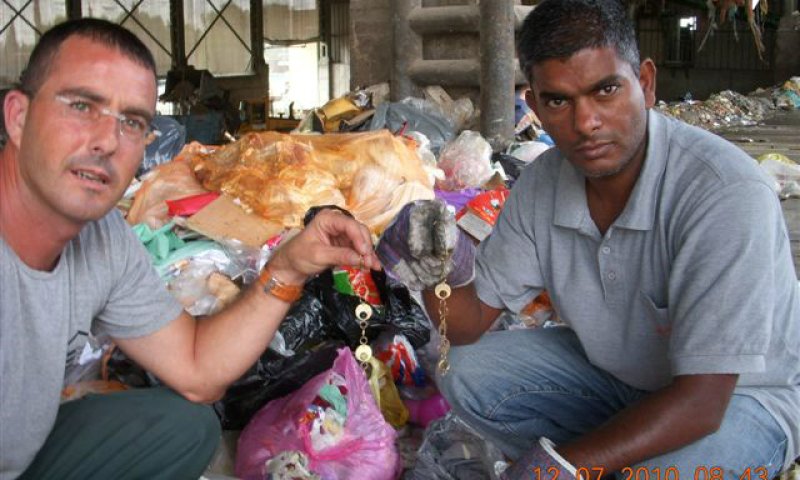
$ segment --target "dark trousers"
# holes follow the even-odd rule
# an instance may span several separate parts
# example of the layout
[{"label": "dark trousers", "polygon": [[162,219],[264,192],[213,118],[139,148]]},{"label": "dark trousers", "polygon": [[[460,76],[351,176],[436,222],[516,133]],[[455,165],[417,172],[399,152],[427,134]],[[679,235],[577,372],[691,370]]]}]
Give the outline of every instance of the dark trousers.
[{"label": "dark trousers", "polygon": [[134,390],[102,395],[91,395],[61,405],[53,430],[32,463],[20,478],[26,479],[198,479],[205,470],[218,445],[221,433],[218,419],[209,406],[191,403],[167,388],[160,387]]}]

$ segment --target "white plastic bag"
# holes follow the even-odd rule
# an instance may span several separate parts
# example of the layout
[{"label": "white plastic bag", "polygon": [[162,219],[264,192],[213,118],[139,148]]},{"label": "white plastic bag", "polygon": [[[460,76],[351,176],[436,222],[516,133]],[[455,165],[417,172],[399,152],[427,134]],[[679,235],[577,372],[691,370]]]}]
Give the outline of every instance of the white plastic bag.
[{"label": "white plastic bag", "polygon": [[436,188],[452,191],[480,187],[492,176],[491,161],[492,149],[489,143],[477,132],[469,130],[465,130],[454,140],[446,144],[441,151],[438,166],[445,172],[445,179],[436,182]]}]

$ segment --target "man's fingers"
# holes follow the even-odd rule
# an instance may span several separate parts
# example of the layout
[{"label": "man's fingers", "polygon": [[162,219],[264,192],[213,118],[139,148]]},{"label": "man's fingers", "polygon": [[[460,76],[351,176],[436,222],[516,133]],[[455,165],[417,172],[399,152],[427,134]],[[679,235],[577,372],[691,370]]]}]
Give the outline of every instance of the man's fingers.
[{"label": "man's fingers", "polygon": [[362,264],[362,256],[350,247],[326,246],[328,247],[320,247],[317,252],[313,255],[314,263],[318,265],[323,270],[330,267],[341,266],[352,266],[357,267]]},{"label": "man's fingers", "polygon": [[319,250],[321,257],[317,262],[323,262],[330,266],[340,265],[361,266],[372,269],[380,269],[381,265],[373,249],[371,235],[367,227],[359,222],[334,209],[320,211],[308,227],[317,228],[321,237],[322,243],[330,245],[329,249],[320,246]]},{"label": "man's fingers", "polygon": [[364,255],[370,252],[372,248],[369,231],[364,225],[338,211],[333,209],[321,211],[312,221],[308,227],[317,228],[323,240],[332,245],[343,246],[352,245],[355,250]]}]

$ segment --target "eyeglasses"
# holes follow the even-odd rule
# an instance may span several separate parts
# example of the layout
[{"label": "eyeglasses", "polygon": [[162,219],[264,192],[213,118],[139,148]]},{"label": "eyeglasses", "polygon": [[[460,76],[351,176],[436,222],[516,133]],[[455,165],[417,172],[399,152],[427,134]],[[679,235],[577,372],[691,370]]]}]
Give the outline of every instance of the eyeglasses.
[{"label": "eyeglasses", "polygon": [[119,131],[122,136],[132,142],[148,145],[161,135],[160,131],[154,128],[147,119],[139,116],[120,113],[99,105],[88,99],[63,95],[56,95],[55,99],[64,106],[64,116],[73,119],[85,126],[92,126],[98,122],[103,115],[116,119],[119,125]]}]

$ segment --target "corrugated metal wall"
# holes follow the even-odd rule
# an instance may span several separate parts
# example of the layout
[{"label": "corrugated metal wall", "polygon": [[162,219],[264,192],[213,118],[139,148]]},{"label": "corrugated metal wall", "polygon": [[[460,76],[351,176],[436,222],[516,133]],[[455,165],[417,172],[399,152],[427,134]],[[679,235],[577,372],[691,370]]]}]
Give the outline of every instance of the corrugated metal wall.
[{"label": "corrugated metal wall", "polygon": [[[745,22],[738,22],[735,31],[732,23],[728,22],[716,31],[706,42],[702,51],[697,51],[702,41],[706,26],[703,21],[692,36],[690,45],[692,60],[690,66],[701,69],[744,71],[763,71],[770,70],[774,47],[774,30],[766,29],[763,36],[765,46],[764,61],[759,59],[750,29]],[[661,18],[639,18],[638,25],[638,35],[642,56],[652,57],[659,67],[669,67],[667,41]]]},{"label": "corrugated metal wall", "polygon": [[335,63],[350,64],[349,29],[350,18],[349,7],[349,2],[333,2],[331,5],[330,28],[330,60]]}]

